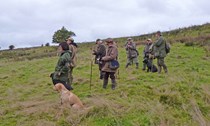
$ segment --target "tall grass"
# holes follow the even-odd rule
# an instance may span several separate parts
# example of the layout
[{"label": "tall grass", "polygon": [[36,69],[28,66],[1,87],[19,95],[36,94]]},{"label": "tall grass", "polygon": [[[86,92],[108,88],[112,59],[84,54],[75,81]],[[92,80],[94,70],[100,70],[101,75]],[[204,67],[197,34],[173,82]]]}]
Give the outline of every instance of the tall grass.
[{"label": "tall grass", "polygon": [[[59,96],[57,92],[53,91],[51,81],[48,75],[54,70],[58,57],[54,56],[42,58],[33,58],[20,61],[15,59],[2,58],[0,61],[0,109],[0,125],[6,125],[10,126],[17,125],[25,126],[32,125],[40,126],[44,125],[48,126],[57,125],[88,125],[95,126],[104,125],[133,126],[137,125],[146,126],[173,126],[182,125],[186,126],[209,125],[210,115],[210,96],[209,92],[210,74],[210,59],[207,57],[204,49],[198,46],[186,46],[180,43],[173,44],[172,49],[166,58],[166,63],[168,66],[169,74],[163,74],[149,73],[145,72],[140,69],[135,69],[135,66],[130,66],[129,69],[125,69],[126,57],[125,50],[122,42],[119,42],[119,60],[121,64],[117,77],[117,87],[115,91],[111,90],[110,80],[106,90],[102,89],[102,82],[99,78],[99,74],[97,65],[93,65],[92,82],[90,91],[90,67],[93,57],[90,52],[90,48],[94,43],[88,44],[88,46],[80,45],[78,53],[78,64],[74,71],[74,88],[73,92],[79,96],[87,108],[82,111],[75,111],[69,108],[62,108],[59,104]],[[144,46],[138,45],[139,52],[142,52]],[[140,67],[142,64],[142,56],[139,57]],[[41,48],[39,52],[44,52]],[[30,57],[31,53],[27,56]],[[30,53],[26,51],[25,53]]]}]

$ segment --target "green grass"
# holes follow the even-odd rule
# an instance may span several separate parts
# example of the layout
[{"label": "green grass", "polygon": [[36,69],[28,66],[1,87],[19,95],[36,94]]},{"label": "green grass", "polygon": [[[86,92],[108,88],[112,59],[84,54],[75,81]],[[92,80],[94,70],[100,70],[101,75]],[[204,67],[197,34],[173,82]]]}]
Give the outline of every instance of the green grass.
[{"label": "green grass", "polygon": [[[110,80],[106,90],[102,89],[102,80],[99,80],[98,65],[93,65],[93,72],[91,90],[90,89],[90,69],[92,56],[90,54],[90,48],[94,43],[81,45],[78,52],[78,64],[73,73],[74,77],[73,92],[80,97],[83,103],[89,108],[83,111],[75,111],[68,108],[61,109],[59,105],[59,94],[52,89],[53,86],[49,74],[54,70],[58,57],[56,56],[39,57],[37,58],[36,53],[31,53],[25,57],[25,55],[19,57],[21,61],[11,57],[6,59],[4,54],[9,55],[9,52],[2,52],[0,62],[0,125],[15,126],[13,125],[22,126],[60,125],[109,126],[159,126],[197,126],[203,123],[210,126],[210,71],[210,58],[206,57],[206,53],[202,47],[194,46],[188,46],[178,43],[173,44],[171,51],[166,58],[166,63],[169,70],[169,74],[148,73],[140,69],[136,70],[134,65],[129,67],[129,69],[125,69],[126,59],[125,49],[119,46],[119,54],[120,68],[117,77],[117,87],[115,91],[111,90]],[[44,52],[43,50],[52,49],[49,47],[43,49],[39,48],[34,52]],[[141,55],[144,46],[139,45],[138,49]],[[139,60],[141,69],[142,63],[142,56],[140,55]],[[123,43],[118,44],[123,46]],[[38,56],[42,54],[37,53]],[[156,60],[153,62],[156,64]]]}]

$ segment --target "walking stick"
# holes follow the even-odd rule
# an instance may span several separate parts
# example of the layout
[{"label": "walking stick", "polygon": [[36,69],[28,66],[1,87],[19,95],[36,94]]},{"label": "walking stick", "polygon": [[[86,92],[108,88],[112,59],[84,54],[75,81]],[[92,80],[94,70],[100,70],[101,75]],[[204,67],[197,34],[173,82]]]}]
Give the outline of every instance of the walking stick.
[{"label": "walking stick", "polygon": [[[116,79],[119,79],[119,69],[118,67],[116,74]],[[119,61],[119,57],[117,57],[118,62]]]},{"label": "walking stick", "polygon": [[91,66],[90,75],[90,89],[91,91],[92,81],[92,65],[93,67],[92,58],[91,61],[90,68]]},{"label": "walking stick", "polygon": [[[90,89],[91,91],[92,81],[92,72],[93,62],[92,57],[92,53],[89,54],[91,54],[90,65],[90,69],[91,67],[90,72]],[[89,49],[92,51],[92,48]]]}]

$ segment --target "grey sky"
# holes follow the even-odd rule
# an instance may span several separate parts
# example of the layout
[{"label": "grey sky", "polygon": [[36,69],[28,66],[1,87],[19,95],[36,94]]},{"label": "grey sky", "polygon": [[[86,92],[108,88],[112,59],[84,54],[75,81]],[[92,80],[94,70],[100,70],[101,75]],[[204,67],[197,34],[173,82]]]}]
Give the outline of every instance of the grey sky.
[{"label": "grey sky", "polygon": [[98,38],[117,37],[138,35],[153,32],[158,30],[165,31],[172,29],[194,25],[198,25],[210,22],[210,8],[209,10],[210,0],[198,0],[200,1],[192,0],[0,0],[0,47],[6,49],[12,44],[16,47],[22,47],[39,46],[48,42],[51,43],[54,32],[64,26],[69,30],[75,32],[77,36],[74,38],[76,42],[93,41]]}]

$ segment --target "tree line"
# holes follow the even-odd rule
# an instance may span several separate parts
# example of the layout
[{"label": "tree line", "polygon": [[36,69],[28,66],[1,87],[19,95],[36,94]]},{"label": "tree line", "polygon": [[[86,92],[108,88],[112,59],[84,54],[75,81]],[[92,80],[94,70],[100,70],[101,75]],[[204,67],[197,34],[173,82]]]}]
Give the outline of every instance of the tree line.
[{"label": "tree line", "polygon": [[[68,30],[63,26],[63,27],[55,32],[54,33],[52,37],[52,43],[58,43],[65,42],[68,37],[72,37],[77,35],[72,31]],[[14,45],[10,45],[9,48],[9,50],[11,50],[15,49],[15,46]],[[51,44],[47,43],[46,42],[45,46],[51,46],[49,45]],[[44,46],[43,44],[40,46]]]}]

